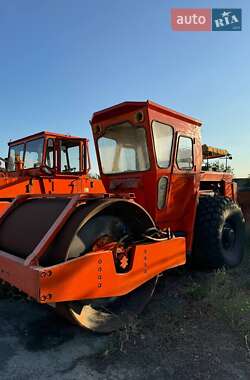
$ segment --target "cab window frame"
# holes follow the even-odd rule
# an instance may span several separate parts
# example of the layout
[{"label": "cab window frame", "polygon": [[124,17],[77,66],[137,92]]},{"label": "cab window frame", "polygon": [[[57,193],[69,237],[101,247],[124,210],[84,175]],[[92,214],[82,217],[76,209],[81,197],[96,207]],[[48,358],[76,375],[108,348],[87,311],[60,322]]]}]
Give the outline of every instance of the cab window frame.
[{"label": "cab window frame", "polygon": [[[44,149],[46,144],[46,140],[44,136],[42,136],[40,137],[28,140],[24,142],[25,150],[24,148],[23,165],[24,165],[23,170],[35,170],[40,169],[44,162]],[[27,144],[31,143],[39,140],[43,140],[42,154],[42,158],[39,166],[35,167],[29,167],[25,168],[25,163],[27,148]]]},{"label": "cab window frame", "polygon": [[[59,173],[62,175],[71,175],[73,176],[82,173],[82,167],[84,164],[82,161],[81,157],[83,158],[82,152],[81,141],[77,140],[63,138],[59,140],[58,155],[59,153]],[[79,170],[73,171],[67,170],[63,170],[62,163],[62,146],[64,142],[66,143],[70,141],[76,143],[74,147],[78,147],[79,153],[78,166]],[[69,162],[70,164],[70,158],[69,156],[65,158],[68,162],[67,163],[67,166]]]},{"label": "cab window frame", "polygon": [[24,163],[25,155],[26,147],[26,143],[24,142],[22,143],[21,143],[9,146],[8,154],[8,158],[7,171],[9,173],[13,173],[17,171],[16,164],[15,160],[13,163],[14,167],[14,169],[13,170],[9,170],[9,161],[11,156],[10,152],[11,154],[11,149],[13,149],[19,146],[23,146],[22,162],[23,161]]},{"label": "cab window frame", "polygon": [[[186,134],[182,134],[178,136],[178,140],[176,152],[176,156],[175,160],[178,170],[182,171],[183,172],[189,172],[194,171],[195,166],[194,159],[194,138],[192,136],[184,135]],[[178,163],[178,159],[179,147],[181,138],[185,138],[191,140],[192,146],[192,167],[190,168],[181,168]]]},{"label": "cab window frame", "polygon": [[[47,137],[44,146],[44,165],[50,169],[53,170],[57,169],[56,168],[56,139],[51,137]],[[53,166],[48,166],[47,163],[47,153],[49,141],[52,141],[53,143]]]},{"label": "cab window frame", "polygon": [[[163,122],[160,121],[156,119],[155,119],[151,121],[151,130],[153,141],[153,146],[156,163],[157,167],[161,170],[166,170],[170,168],[171,168],[173,160],[173,154],[175,138],[175,129],[173,125]],[[172,131],[172,139],[170,152],[169,157],[169,162],[168,166],[160,166],[158,160],[156,146],[155,141],[155,137],[153,127],[153,123],[156,122],[162,124],[162,125],[170,127]]]}]

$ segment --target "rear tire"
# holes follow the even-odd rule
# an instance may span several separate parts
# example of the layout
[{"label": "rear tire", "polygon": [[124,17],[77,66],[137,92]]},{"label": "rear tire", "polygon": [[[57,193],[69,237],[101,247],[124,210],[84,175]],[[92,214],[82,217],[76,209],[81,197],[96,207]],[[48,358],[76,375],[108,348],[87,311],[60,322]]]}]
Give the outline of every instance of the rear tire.
[{"label": "rear tire", "polygon": [[245,221],[241,210],[239,206],[229,198],[220,196],[210,197],[200,197],[197,213],[193,248],[192,259],[192,263],[197,267],[204,269],[218,269],[223,267],[230,268],[239,265],[242,260],[244,253],[245,231]]}]

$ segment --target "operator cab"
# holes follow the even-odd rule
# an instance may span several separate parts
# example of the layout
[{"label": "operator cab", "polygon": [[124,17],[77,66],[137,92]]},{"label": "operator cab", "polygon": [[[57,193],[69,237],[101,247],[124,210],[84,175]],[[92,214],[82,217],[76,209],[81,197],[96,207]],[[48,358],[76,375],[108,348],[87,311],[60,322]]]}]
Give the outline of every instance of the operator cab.
[{"label": "operator cab", "polygon": [[[104,110],[94,113],[91,122],[101,177],[107,192],[118,194],[133,193],[136,201],[146,209],[161,228],[168,226],[174,231],[192,231],[197,201],[202,160],[200,130],[201,122],[193,118],[147,100],[146,102],[125,102]],[[192,241],[188,238],[188,244]]]},{"label": "operator cab", "polygon": [[9,143],[9,152],[6,164],[6,170],[9,174],[22,171],[23,173],[38,175],[38,174],[51,175],[59,174],[64,175],[72,175],[87,174],[89,167],[88,140],[78,137],[63,135],[47,132],[42,132],[37,134],[26,137]]}]

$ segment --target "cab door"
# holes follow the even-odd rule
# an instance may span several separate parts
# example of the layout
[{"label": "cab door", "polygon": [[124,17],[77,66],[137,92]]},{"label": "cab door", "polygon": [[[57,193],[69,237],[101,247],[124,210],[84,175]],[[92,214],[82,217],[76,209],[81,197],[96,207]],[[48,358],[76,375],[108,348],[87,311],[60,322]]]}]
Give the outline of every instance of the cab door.
[{"label": "cab door", "polygon": [[167,220],[172,230],[183,232],[187,237],[187,245],[190,249],[191,245],[193,227],[197,204],[198,185],[197,180],[197,176],[195,162],[195,139],[193,135],[187,135],[181,132],[176,134],[176,141],[173,166],[170,184],[167,207]]}]

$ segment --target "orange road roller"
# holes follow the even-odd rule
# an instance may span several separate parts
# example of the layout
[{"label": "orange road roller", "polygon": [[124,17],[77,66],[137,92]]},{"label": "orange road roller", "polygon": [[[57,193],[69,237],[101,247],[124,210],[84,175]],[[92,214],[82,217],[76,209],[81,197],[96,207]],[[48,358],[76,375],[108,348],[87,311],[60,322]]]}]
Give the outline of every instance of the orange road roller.
[{"label": "orange road roller", "polygon": [[92,118],[91,123],[101,178],[105,188],[104,192],[71,194],[26,194],[17,196],[0,218],[0,278],[13,285],[41,303],[46,303],[54,307],[56,311],[79,325],[98,332],[109,332],[120,328],[141,312],[153,294],[159,274],[168,269],[183,265],[189,260],[196,266],[207,269],[237,266],[242,260],[244,249],[244,217],[236,201],[237,188],[230,173],[202,172],[201,122],[193,118],[147,100],[146,102],[126,102],[95,113]]}]

